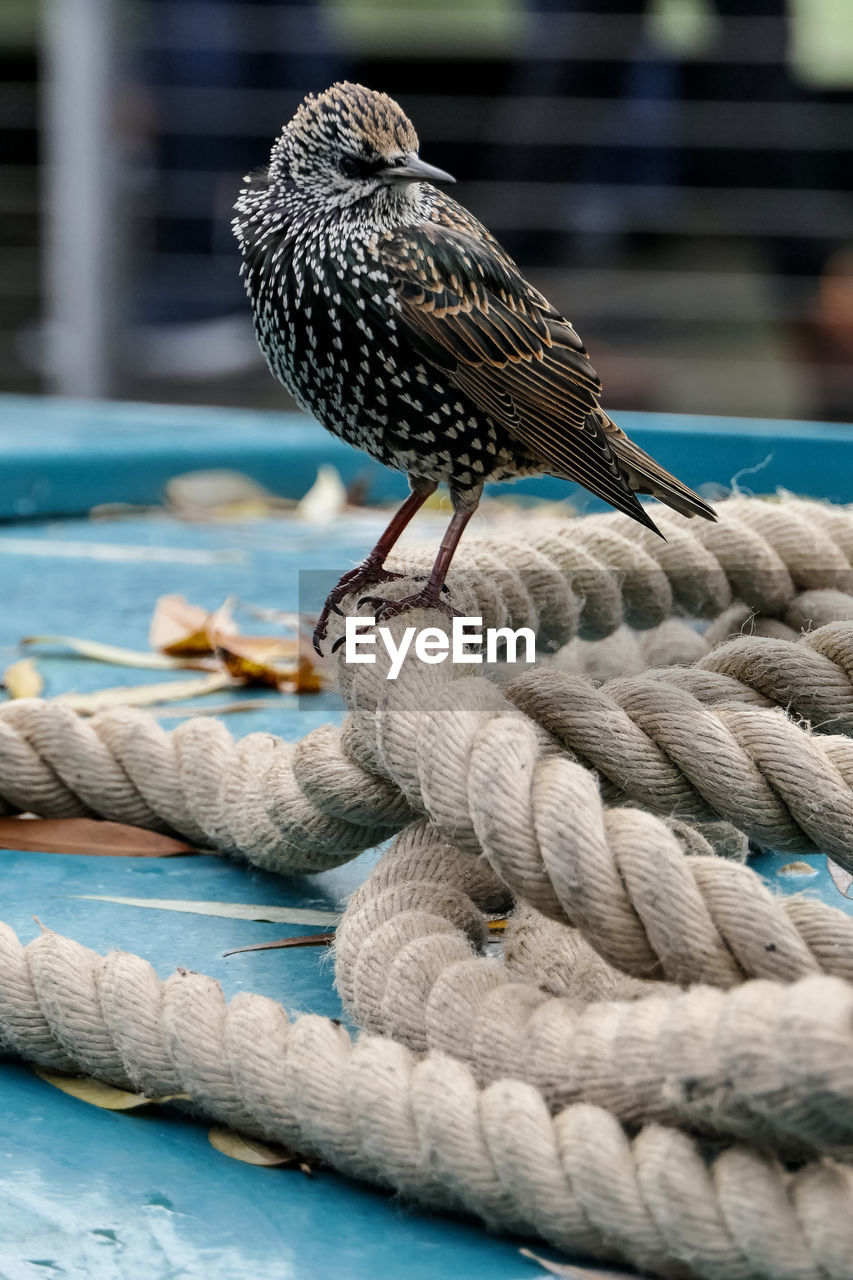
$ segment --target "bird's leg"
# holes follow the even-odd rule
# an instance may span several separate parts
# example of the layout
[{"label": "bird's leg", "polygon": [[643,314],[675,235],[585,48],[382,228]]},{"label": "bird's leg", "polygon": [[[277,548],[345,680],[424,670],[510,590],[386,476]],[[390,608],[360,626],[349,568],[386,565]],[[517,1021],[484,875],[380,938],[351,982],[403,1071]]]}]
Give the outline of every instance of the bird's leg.
[{"label": "bird's leg", "polygon": [[327,632],[329,617],[332,612],[340,613],[339,604],[346,596],[364,587],[398,579],[404,575],[384,569],[384,561],[415,514],[438,487],[438,483],[411,476],[409,481],[412,492],[395,514],[371,551],[361,563],[345,573],[329,595],[317,622],[313,637],[314,649],[322,656],[321,646]]},{"label": "bird's leg", "polygon": [[458,544],[467,524],[477,508],[481,489],[472,496],[470,492],[460,495],[451,491],[454,513],[445,533],[428,579],[423,588],[418,592],[395,601],[387,601],[379,597],[364,597],[358,602],[359,606],[368,605],[375,608],[375,622],[383,622],[410,610],[418,608],[435,608],[451,617],[455,614],[450,604],[441,599],[447,573]]}]

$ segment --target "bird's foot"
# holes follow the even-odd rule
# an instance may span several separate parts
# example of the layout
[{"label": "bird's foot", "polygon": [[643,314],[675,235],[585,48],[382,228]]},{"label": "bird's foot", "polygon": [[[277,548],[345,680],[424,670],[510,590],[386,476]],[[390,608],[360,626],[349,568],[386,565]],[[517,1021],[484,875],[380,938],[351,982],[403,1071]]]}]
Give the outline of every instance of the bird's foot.
[{"label": "bird's foot", "polygon": [[405,575],[388,570],[368,559],[345,573],[330,593],[319,616],[313,635],[313,646],[318,655],[323,656],[322,644],[326,637],[331,613],[341,614],[340,603],[348,596],[365,587],[398,580]]},{"label": "bird's foot", "polygon": [[[379,625],[414,609],[427,609],[441,613],[451,619],[463,615],[451,606],[448,599],[442,599],[442,593],[449,598],[449,590],[447,586],[433,587],[428,584],[421,591],[403,597],[397,600],[389,600],[379,596],[365,596],[358,600],[358,608],[366,606],[373,610],[373,623]],[[331,652],[335,653],[346,642],[343,635],[334,642]]]},{"label": "bird's foot", "polygon": [[439,612],[450,618],[463,616],[449,604],[449,590],[446,585],[435,587],[427,583],[420,591],[403,597],[397,600],[387,600],[378,596],[365,596],[358,600],[358,608],[368,606],[373,609],[375,622],[378,625],[415,609],[427,609]]}]

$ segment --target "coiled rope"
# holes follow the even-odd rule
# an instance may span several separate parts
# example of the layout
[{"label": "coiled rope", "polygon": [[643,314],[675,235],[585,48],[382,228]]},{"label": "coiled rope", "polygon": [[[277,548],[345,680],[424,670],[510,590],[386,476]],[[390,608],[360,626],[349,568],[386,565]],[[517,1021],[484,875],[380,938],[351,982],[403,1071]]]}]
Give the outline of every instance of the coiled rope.
[{"label": "coiled rope", "polygon": [[[555,657],[506,682],[408,660],[392,682],[380,650],[375,666],[337,667],[349,715],[341,730],[326,726],[294,745],[260,733],[235,742],[220,724],[200,717],[167,734],[144,712],[111,711],[85,722],[58,705],[28,700],[0,706],[0,809],[53,816],[96,815],[168,831],[275,871],[321,870],[401,832],[348,907],[336,938],[336,979],[347,1010],[364,1032],[354,1045],[342,1027],[312,1015],[291,1021],[275,1002],[243,994],[227,1005],[213,980],[182,971],[162,984],[142,959],[118,953],[104,959],[48,931],[24,948],[4,925],[0,931],[0,1040],[8,1051],[58,1071],[83,1072],[156,1096],[186,1092],[200,1114],[291,1146],[434,1207],[472,1212],[495,1228],[539,1234],[559,1247],[629,1262],[663,1276],[836,1278],[853,1275],[853,1092],[853,918],[809,898],[775,898],[743,861],[747,842],[803,854],[822,850],[853,870],[853,611],[853,512],[787,498],[777,504],[737,498],[720,507],[720,524],[694,530],[661,512],[666,545],[612,516],[525,525],[523,537],[471,544],[451,583],[456,606],[494,626],[533,626]],[[507,911],[515,900],[500,961],[487,950],[484,912]],[[639,661],[668,654],[693,666],[639,671]],[[677,620],[676,613],[712,620],[704,638]],[[708,647],[748,620],[752,633]],[[411,554],[397,565],[417,574],[424,562]]]}]

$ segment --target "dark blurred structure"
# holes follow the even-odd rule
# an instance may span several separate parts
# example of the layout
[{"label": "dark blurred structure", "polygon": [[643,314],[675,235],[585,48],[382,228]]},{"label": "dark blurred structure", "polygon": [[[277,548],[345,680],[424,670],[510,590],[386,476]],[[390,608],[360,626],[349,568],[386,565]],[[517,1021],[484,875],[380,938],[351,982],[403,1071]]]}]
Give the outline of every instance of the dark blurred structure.
[{"label": "dark blurred structure", "polygon": [[265,160],[272,140],[303,94],[345,74],[397,96],[416,123],[424,157],[458,175],[457,195],[493,229],[540,287],[573,319],[593,353],[611,406],[853,421],[853,14],[845,0],[500,0],[471,0],[463,7],[391,0],[322,0],[294,5],[276,0],[45,0],[40,33],[29,29],[25,0],[9,0],[0,25],[0,125],[8,141],[0,174],[0,386],[10,391],[65,390],[175,400],[281,406],[285,399],[254,353],[229,230],[230,208],[241,174]]}]

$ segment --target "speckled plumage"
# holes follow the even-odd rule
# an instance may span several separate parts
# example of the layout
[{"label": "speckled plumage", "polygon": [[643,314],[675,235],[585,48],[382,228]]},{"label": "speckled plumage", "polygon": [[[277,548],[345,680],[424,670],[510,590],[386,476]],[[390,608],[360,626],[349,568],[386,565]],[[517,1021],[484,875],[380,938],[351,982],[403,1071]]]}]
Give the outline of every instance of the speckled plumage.
[{"label": "speckled plumage", "polygon": [[[545,472],[578,481],[633,518],[655,528],[634,492],[650,492],[686,515],[714,517],[710,507],[634,445],[599,406],[601,383],[573,326],[526,281],[500,245],[472,215],[424,178],[450,179],[420,162],[416,132],[398,105],[385,95],[345,82],[305,101],[274,145],[268,169],[249,177],[237,203],[234,221],[257,337],[270,369],[302,407],[336,435],[407,475],[420,501],[439,483],[448,483],[457,520],[446,563],[486,482]],[[390,546],[381,542],[358,582],[382,580],[381,565]],[[444,579],[438,563],[426,591],[432,600]]]}]

